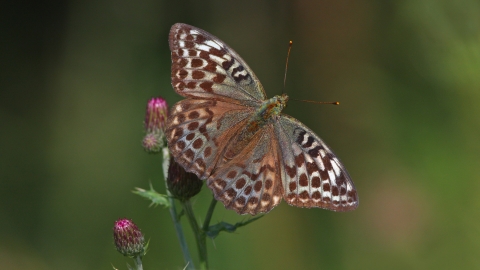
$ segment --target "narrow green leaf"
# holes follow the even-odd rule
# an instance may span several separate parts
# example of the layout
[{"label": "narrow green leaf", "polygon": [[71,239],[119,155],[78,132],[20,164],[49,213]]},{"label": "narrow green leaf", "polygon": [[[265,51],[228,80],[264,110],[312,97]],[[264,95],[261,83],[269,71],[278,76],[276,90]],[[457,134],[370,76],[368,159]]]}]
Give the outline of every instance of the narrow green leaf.
[{"label": "narrow green leaf", "polygon": [[151,201],[150,207],[152,205],[158,206],[157,205],[165,206],[163,207],[167,208],[171,206],[168,200],[168,196],[163,194],[161,194],[155,191],[151,185],[150,186],[150,190],[147,190],[140,188],[137,187],[136,190],[132,191],[133,193],[138,195]]}]

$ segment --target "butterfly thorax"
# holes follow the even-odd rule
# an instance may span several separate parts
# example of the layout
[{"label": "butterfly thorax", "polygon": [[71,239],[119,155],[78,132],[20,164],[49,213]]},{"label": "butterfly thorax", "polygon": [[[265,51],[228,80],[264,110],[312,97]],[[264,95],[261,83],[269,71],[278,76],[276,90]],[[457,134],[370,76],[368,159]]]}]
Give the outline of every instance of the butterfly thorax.
[{"label": "butterfly thorax", "polygon": [[250,121],[251,122],[258,122],[263,123],[263,125],[270,121],[273,117],[280,114],[282,110],[286,107],[286,104],[288,100],[288,96],[285,94],[280,95],[282,96],[275,96],[271,99],[265,100],[256,112],[252,117]]},{"label": "butterfly thorax", "polygon": [[228,159],[232,159],[235,156],[240,153],[240,151],[246,147],[256,133],[266,125],[272,122],[276,116],[278,116],[285,107],[289,97],[285,94],[279,96],[277,95],[270,99],[264,101],[261,106],[257,109],[247,121],[247,123],[244,128],[241,129],[238,134],[231,142],[227,148],[224,156]]}]

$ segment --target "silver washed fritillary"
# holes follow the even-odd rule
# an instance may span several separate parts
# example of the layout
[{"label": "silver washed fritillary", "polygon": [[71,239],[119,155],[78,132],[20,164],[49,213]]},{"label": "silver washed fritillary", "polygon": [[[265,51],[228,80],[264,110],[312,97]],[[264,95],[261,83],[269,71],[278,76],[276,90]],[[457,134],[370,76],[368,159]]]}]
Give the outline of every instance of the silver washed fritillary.
[{"label": "silver washed fritillary", "polygon": [[266,213],[279,204],[283,197],[288,204],[300,207],[318,207],[336,211],[347,211],[355,209],[359,203],[356,189],[344,166],[326,144],[310,129],[294,118],[281,113],[289,98],[286,94],[268,99],[259,80],[241,57],[221,40],[201,29],[185,24],[178,23],[172,26],[169,37],[172,61],[171,80],[176,93],[188,98],[174,105],[168,118],[166,134],[170,151],[177,162],[187,170],[206,180],[216,199],[222,201],[226,208],[232,209],[241,214],[251,214]]}]

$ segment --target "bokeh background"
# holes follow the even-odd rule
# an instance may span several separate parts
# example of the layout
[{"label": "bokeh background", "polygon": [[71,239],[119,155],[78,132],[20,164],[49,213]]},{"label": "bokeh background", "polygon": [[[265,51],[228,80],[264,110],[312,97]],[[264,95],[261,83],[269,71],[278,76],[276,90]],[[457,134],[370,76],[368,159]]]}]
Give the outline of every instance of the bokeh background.
[{"label": "bokeh background", "polygon": [[[480,262],[480,2],[475,0],[337,1],[124,1],[58,1],[4,1],[0,6],[1,33],[0,146],[0,263],[2,269],[99,269],[126,268],[125,259],[113,248],[112,229],[114,221],[121,217],[133,218],[150,241],[150,251],[144,259],[145,269],[183,269],[184,263],[168,211],[160,207],[149,207],[147,201],[131,193],[134,187],[148,187],[150,181],[159,192],[165,192],[159,156],[145,154],[142,148],[144,110],[149,97],[161,95],[171,104],[181,99],[170,86],[170,54],[168,46],[168,30],[175,22],[183,22],[202,28],[221,38],[243,57],[261,80],[269,96],[281,94],[288,40],[294,41],[285,91],[293,98],[341,102],[340,106],[318,105],[290,101],[285,112],[299,119],[319,134],[335,151],[347,167],[357,187],[361,202],[356,212],[336,213],[318,209],[301,209],[282,204],[258,221],[231,234],[223,234],[208,243],[211,269],[479,269]],[[199,219],[203,219],[211,197],[206,187],[193,203]],[[233,223],[246,219],[218,205],[213,220]],[[193,257],[197,255],[188,223],[183,222]]]}]

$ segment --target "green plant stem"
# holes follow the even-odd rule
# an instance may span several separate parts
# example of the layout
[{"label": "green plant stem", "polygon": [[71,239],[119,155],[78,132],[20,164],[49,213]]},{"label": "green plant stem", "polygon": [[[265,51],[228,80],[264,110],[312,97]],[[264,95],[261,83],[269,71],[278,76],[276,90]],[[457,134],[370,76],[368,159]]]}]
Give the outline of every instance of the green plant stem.
[{"label": "green plant stem", "polygon": [[166,186],[167,186],[166,190],[171,207],[169,209],[170,214],[173,221],[175,230],[180,243],[185,263],[187,264],[187,269],[195,269],[186,241],[180,221],[178,218],[174,200],[171,194],[168,189],[167,183],[168,173],[168,169],[170,161],[170,157],[168,149],[166,146],[163,150],[163,165],[162,163],[164,177]]},{"label": "green plant stem", "polygon": [[217,203],[217,201],[213,196],[208,210],[207,213],[202,229],[204,233],[205,232],[208,231],[211,219],[213,215],[214,210]]},{"label": "green plant stem", "polygon": [[143,268],[141,256],[136,256],[134,259],[135,264],[136,268],[136,270],[143,270]]},{"label": "green plant stem", "polygon": [[194,233],[196,240],[198,250],[200,259],[200,268],[203,269],[208,269],[208,258],[206,244],[206,235],[204,231],[200,228],[198,223],[195,217],[192,206],[190,200],[187,200],[183,202],[183,206],[187,217]]}]

